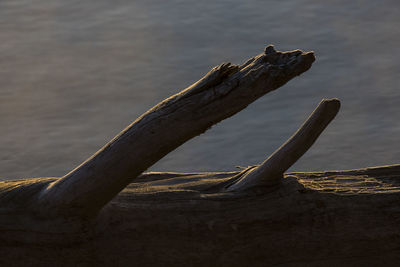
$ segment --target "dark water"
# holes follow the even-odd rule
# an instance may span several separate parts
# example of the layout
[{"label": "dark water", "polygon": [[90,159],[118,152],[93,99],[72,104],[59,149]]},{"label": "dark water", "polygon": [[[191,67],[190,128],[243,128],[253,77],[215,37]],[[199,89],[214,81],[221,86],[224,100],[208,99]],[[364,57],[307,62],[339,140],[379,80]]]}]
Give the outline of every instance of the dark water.
[{"label": "dark water", "polygon": [[384,164],[400,163],[400,2],[396,0],[366,1],[315,1],[311,0],[279,1],[234,0],[230,1],[120,1],[0,0],[0,177],[9,179],[42,176],[59,176],[70,170],[97,150],[139,115],[166,97],[179,91],[198,79],[212,67],[224,61],[239,63],[261,52],[266,44],[273,43],[280,50],[302,49],[315,51],[317,60],[309,71],[278,90],[265,96],[234,117],[219,124],[205,134],[190,141],[157,163],[151,170],[188,171],[217,171],[232,170],[237,165],[246,166],[260,162],[290,136],[324,96],[342,99],[342,110],[313,147],[291,170],[349,169]]}]

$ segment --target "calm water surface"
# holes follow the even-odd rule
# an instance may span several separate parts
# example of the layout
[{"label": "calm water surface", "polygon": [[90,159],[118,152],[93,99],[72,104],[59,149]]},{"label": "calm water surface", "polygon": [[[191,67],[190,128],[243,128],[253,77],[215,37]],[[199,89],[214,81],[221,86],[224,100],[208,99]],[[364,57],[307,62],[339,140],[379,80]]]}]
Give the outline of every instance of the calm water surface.
[{"label": "calm water surface", "polygon": [[259,163],[291,135],[323,97],[339,97],[342,101],[342,110],[308,153],[293,166],[291,170],[313,170],[357,168],[375,165],[400,163],[400,2],[396,0],[334,1],[297,0],[293,1],[207,1],[144,1],[122,1],[0,0],[0,179],[63,175],[88,157],[142,113],[166,97],[179,91],[200,78],[212,67],[224,61],[230,61],[237,64],[261,52],[266,44],[273,43],[280,50],[302,49],[315,51],[317,60],[309,71],[278,90],[265,96],[240,113],[214,127],[205,134],[195,138],[161,160],[150,170],[187,171],[216,171],[233,170],[236,165],[246,166]]}]

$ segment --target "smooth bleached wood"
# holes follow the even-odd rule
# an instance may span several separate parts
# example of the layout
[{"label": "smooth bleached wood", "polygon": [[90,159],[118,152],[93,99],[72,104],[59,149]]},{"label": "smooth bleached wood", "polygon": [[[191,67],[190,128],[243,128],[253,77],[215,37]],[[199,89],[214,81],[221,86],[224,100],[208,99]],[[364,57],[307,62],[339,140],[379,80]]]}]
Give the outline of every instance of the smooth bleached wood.
[{"label": "smooth bleached wood", "polygon": [[283,173],[293,165],[312,145],[323,131],[334,118],[340,109],[340,101],[337,99],[324,99],[305,122],[291,138],[271,155],[271,156],[260,165],[254,168],[249,169],[239,180],[227,188],[228,191],[244,190],[256,186],[271,186],[280,182],[283,176]]}]

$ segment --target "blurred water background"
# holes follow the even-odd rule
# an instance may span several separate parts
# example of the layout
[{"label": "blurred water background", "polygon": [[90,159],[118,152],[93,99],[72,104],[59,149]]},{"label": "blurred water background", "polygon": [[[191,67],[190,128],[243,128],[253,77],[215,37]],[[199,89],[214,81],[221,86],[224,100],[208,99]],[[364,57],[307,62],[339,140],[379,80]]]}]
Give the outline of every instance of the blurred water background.
[{"label": "blurred water background", "polygon": [[217,64],[228,61],[238,64],[261,52],[266,44],[272,43],[280,50],[302,49],[315,51],[317,60],[309,71],[278,90],[263,97],[240,113],[214,127],[206,133],[188,142],[167,156],[150,169],[154,171],[224,171],[261,162],[297,129],[322,98],[337,97],[342,100],[342,110],[312,148],[292,167],[291,171],[359,168],[376,165],[400,163],[400,2],[396,0],[357,0],[353,1],[337,0],[316,1],[312,0],[271,1],[251,0],[200,1],[162,0],[111,1],[99,0],[78,1],[44,0],[0,0],[0,179],[63,175],[95,152],[142,113],[165,98],[195,82]]}]

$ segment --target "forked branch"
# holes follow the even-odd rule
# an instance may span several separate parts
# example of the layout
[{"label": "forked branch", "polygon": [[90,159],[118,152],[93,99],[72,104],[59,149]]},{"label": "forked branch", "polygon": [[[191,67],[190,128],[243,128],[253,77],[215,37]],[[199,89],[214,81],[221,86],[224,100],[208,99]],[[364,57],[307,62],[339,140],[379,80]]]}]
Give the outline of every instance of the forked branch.
[{"label": "forked branch", "polygon": [[38,206],[42,207],[44,213],[57,213],[86,214],[98,211],[136,177],[167,154],[188,140],[204,132],[218,122],[235,114],[263,95],[283,85],[294,77],[308,70],[315,59],[312,52],[305,53],[299,50],[284,52],[275,51],[272,46],[268,46],[263,53],[249,60],[244,64],[240,66],[227,63],[214,68],[200,80],[188,88],[160,103],[141,116],[95,154],[71,172],[46,186],[37,197]]}]

